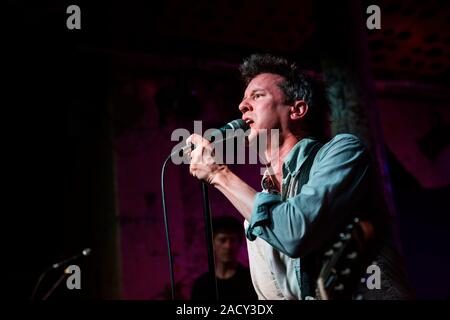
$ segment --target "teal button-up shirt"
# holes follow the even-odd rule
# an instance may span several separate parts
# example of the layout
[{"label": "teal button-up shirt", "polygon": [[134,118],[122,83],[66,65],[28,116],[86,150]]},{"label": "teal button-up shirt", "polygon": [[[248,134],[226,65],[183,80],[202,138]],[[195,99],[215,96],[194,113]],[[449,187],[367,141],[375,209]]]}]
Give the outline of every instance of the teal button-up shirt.
[{"label": "teal button-up shirt", "polygon": [[[320,248],[334,238],[341,228],[355,211],[360,209],[364,196],[369,192],[367,182],[370,163],[368,153],[362,142],[356,136],[349,134],[339,134],[319,149],[310,170],[309,181],[298,191],[298,181],[303,164],[317,141],[309,138],[303,139],[296,144],[287,156],[283,164],[281,193],[275,194],[264,190],[256,194],[251,219],[245,235],[251,242],[258,237],[264,240],[277,251],[277,258],[267,257],[269,265],[274,266],[276,270],[287,270],[285,275],[273,272],[275,280],[282,281],[281,277],[291,277],[287,281],[293,286],[299,286],[300,276],[301,258]],[[298,294],[299,288],[291,288],[290,292]]]}]

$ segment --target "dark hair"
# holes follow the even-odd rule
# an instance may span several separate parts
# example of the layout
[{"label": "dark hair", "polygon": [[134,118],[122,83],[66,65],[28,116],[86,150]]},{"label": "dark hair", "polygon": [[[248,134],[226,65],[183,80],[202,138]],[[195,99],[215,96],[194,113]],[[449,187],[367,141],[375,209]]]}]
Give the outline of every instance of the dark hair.
[{"label": "dark hair", "polygon": [[218,233],[227,233],[236,234],[239,236],[239,240],[242,242],[244,235],[244,231],[243,224],[238,220],[237,219],[230,216],[220,216],[222,217],[213,218],[212,223],[214,236]]},{"label": "dark hair", "polygon": [[288,61],[287,59],[267,54],[254,54],[244,60],[240,68],[241,74],[246,85],[254,78],[258,75],[264,73],[270,73],[282,76],[285,80],[278,84],[285,96],[285,103],[292,103],[297,100],[304,100],[308,106],[308,112],[302,123],[304,129],[310,134],[320,139],[325,139],[326,137],[329,125],[329,105],[326,97],[324,85],[322,81],[306,74],[299,69],[296,64]]}]

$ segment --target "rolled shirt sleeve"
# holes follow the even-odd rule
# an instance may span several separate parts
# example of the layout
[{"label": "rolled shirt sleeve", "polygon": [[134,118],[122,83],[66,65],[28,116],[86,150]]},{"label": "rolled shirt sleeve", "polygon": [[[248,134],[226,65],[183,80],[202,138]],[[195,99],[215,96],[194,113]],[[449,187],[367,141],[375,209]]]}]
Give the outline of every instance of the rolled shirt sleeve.
[{"label": "rolled shirt sleeve", "polygon": [[251,221],[247,230],[246,235],[248,239],[252,241],[255,240],[256,236],[260,236],[263,232],[262,228],[259,227],[266,224],[270,217],[270,209],[271,205],[281,203],[281,196],[273,194],[266,192],[258,192],[255,197],[254,202],[254,208],[252,212]]},{"label": "rolled shirt sleeve", "polygon": [[[247,238],[251,241],[258,237],[262,238],[276,249],[293,258],[302,257],[329,240],[350,215],[367,190],[368,171],[370,164],[370,160],[367,150],[358,138],[349,134],[340,134],[322,147],[317,154],[310,172],[310,179],[295,196],[283,201],[280,195],[271,194],[266,192],[260,192],[256,194],[251,219],[246,232]],[[298,170],[292,173],[291,179],[297,179]]]}]

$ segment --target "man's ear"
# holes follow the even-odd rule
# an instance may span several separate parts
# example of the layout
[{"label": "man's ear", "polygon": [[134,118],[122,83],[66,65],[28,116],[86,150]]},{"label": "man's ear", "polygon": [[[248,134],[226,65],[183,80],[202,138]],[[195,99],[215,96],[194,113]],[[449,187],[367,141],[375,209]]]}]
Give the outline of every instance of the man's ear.
[{"label": "man's ear", "polygon": [[303,100],[296,100],[292,106],[290,106],[290,119],[293,120],[298,120],[304,118],[308,111],[308,107],[307,103]]}]

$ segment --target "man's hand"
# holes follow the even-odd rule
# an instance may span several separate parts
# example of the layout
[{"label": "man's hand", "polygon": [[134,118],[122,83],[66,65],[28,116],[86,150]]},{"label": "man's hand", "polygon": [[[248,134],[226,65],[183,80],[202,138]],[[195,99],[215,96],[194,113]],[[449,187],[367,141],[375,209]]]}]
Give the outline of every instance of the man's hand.
[{"label": "man's hand", "polygon": [[187,151],[186,154],[190,159],[190,174],[198,178],[205,181],[215,187],[227,197],[247,221],[250,221],[253,207],[253,203],[256,192],[253,188],[248,185],[232,172],[228,168],[226,165],[216,163],[214,156],[214,146],[207,140],[196,134],[192,134],[187,140],[187,145],[194,144],[196,149]]},{"label": "man's hand", "polygon": [[207,140],[196,134],[192,134],[187,140],[187,145],[191,144],[195,145],[195,149],[191,151],[186,152],[188,157],[190,158],[190,174],[199,179],[205,181],[210,184],[214,184],[214,180],[219,172],[226,168],[226,165],[222,164],[217,164],[214,158],[214,148],[212,144]]}]

